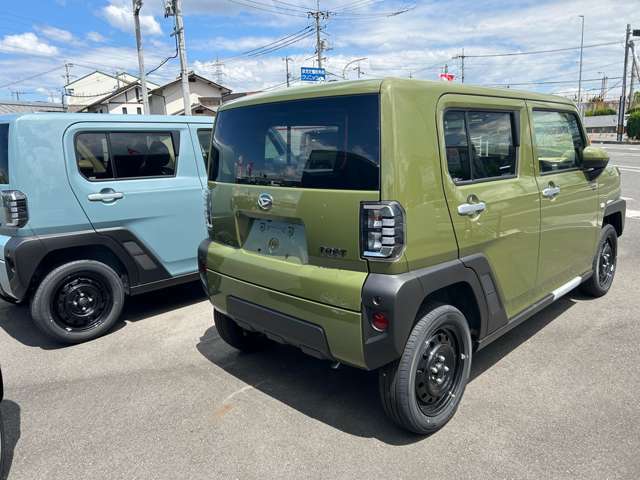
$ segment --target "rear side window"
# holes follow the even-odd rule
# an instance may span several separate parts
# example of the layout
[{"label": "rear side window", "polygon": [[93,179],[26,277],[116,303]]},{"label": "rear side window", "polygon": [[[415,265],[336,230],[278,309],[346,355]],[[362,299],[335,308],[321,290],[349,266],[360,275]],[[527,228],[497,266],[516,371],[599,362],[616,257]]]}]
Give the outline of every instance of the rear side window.
[{"label": "rear side window", "polygon": [[9,163],[8,159],[9,151],[9,143],[8,139],[9,135],[9,124],[0,124],[0,184],[9,184]]},{"label": "rear side window", "polygon": [[568,112],[533,110],[533,119],[534,135],[539,168],[542,173],[574,169],[579,166],[581,153],[585,145],[576,115]]},{"label": "rear side window", "polygon": [[170,132],[85,132],[77,135],[75,143],[76,159],[79,170],[84,177],[91,181],[111,179],[149,178],[175,176],[177,156],[174,141],[174,135]]},{"label": "rear side window", "polygon": [[516,150],[514,118],[514,112],[472,111],[461,111],[451,110],[444,113],[444,131],[448,170],[454,182],[465,182],[514,176],[516,172]]},{"label": "rear side window", "polygon": [[367,94],[309,99],[242,107],[221,111],[217,116],[213,142],[210,180],[231,183],[330,189],[375,190],[379,189],[379,146],[380,140],[379,96]]},{"label": "rear side window", "polygon": [[197,135],[198,139],[205,166],[208,167],[210,146],[211,146],[211,137],[212,129],[197,129]]}]

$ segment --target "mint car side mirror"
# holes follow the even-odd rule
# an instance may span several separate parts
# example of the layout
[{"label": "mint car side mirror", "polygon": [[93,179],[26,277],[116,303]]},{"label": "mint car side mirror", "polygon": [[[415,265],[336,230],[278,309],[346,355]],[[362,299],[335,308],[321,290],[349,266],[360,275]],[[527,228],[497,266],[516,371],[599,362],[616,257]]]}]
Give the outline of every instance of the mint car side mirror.
[{"label": "mint car side mirror", "polygon": [[582,161],[582,169],[586,171],[593,171],[599,174],[607,165],[609,161],[609,155],[604,149],[593,146],[588,146],[583,150]]}]

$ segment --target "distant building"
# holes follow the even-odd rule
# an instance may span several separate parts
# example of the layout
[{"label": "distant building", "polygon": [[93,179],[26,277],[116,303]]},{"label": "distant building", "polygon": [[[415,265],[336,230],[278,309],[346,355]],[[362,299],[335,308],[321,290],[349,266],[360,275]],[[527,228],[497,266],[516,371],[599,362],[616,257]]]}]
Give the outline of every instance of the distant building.
[{"label": "distant building", "polygon": [[[96,111],[87,108],[105,100],[117,93],[123,88],[134,83],[138,82],[138,78],[126,73],[121,73],[116,76],[99,71],[95,71],[65,85],[65,89],[67,93],[66,100],[70,111]],[[147,81],[147,87],[149,90],[159,87],[155,83]],[[105,111],[104,113],[121,113],[121,111],[109,112]]]},{"label": "distant building", "polygon": [[100,98],[89,105],[81,106],[78,111],[82,112],[95,113],[124,114],[145,114],[142,99],[142,87],[137,80],[133,83],[127,84],[107,95]]},{"label": "distant building", "polygon": [[20,113],[47,112],[64,112],[64,106],[60,103],[41,102],[37,101],[33,102],[28,101],[0,100],[0,115]]},{"label": "distant building", "polygon": [[610,140],[615,138],[617,130],[618,115],[601,115],[599,116],[585,116],[583,122],[586,132],[591,140]]},{"label": "distant building", "polygon": [[[188,73],[190,96],[190,114],[195,115],[215,115],[217,108],[221,105],[223,96],[231,94],[231,90],[193,72]],[[184,113],[184,105],[182,93],[181,79],[178,78],[174,81],[150,91],[150,109],[152,114],[158,114],[179,115]]]}]

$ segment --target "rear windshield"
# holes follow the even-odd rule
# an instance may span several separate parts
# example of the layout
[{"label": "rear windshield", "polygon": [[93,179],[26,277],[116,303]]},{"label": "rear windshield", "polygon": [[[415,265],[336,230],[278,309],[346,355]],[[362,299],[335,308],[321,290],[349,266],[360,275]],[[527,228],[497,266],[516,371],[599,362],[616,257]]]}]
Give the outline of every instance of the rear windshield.
[{"label": "rear windshield", "polygon": [[9,184],[8,157],[8,150],[9,146],[8,142],[9,130],[9,124],[0,124],[0,184]]},{"label": "rear windshield", "polygon": [[210,180],[229,183],[353,190],[377,190],[379,186],[379,100],[376,94],[342,96],[274,103],[236,108],[220,112],[217,117],[213,142]]}]

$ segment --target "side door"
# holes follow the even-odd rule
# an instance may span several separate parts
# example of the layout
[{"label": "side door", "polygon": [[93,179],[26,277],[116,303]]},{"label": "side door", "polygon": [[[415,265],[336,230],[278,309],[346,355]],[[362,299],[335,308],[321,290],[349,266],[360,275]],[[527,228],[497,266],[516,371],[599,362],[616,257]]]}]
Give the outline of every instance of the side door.
[{"label": "side door", "polygon": [[[454,228],[461,260],[470,266],[474,257],[484,256],[490,267],[489,271],[478,271],[489,302],[491,317],[488,333],[495,330],[536,300],[536,277],[538,262],[539,232],[539,194],[533,168],[527,111],[524,100],[462,95],[445,95],[440,100],[438,109],[443,180],[446,198]],[[500,301],[507,315],[500,315]]]},{"label": "side door", "polygon": [[102,122],[75,124],[65,132],[65,148],[69,182],[79,202],[96,231],[120,241],[138,264],[141,284],[197,272],[196,252],[198,244],[206,235],[202,210],[202,185],[196,163],[202,161],[200,151],[194,149],[188,125],[181,123],[140,123]]},{"label": "side door", "polygon": [[587,143],[576,111],[568,106],[550,107],[550,104],[528,101],[528,107],[531,120],[534,149],[534,164],[541,197],[541,234],[539,276],[538,283],[541,291],[549,293],[591,269],[599,230],[598,223],[597,180],[590,180],[581,168],[582,152]]}]

